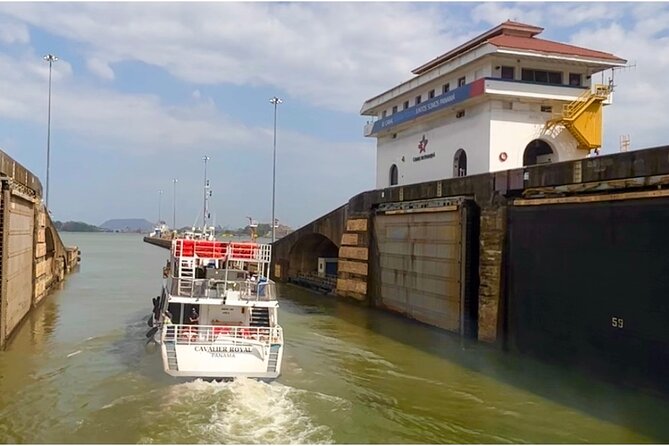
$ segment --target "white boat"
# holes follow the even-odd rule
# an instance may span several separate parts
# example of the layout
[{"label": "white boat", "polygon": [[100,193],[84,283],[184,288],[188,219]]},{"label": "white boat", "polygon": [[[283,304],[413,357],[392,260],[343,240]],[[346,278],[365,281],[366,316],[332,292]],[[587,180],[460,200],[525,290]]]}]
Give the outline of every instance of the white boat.
[{"label": "white boat", "polygon": [[[160,347],[165,373],[177,377],[225,379],[239,377],[274,379],[280,375],[284,343],[282,329],[278,323],[278,306],[274,282],[268,279],[271,256],[271,245],[252,242],[225,242],[203,239],[179,238],[172,241],[169,261],[163,271],[164,283],[161,295],[154,299],[154,309],[150,323],[155,326],[150,332]],[[189,317],[194,308],[200,319],[193,324]]]},{"label": "white boat", "polygon": [[167,225],[163,223],[160,224],[154,227],[153,231],[149,234],[149,237],[160,238],[161,238],[170,233],[170,231]]}]

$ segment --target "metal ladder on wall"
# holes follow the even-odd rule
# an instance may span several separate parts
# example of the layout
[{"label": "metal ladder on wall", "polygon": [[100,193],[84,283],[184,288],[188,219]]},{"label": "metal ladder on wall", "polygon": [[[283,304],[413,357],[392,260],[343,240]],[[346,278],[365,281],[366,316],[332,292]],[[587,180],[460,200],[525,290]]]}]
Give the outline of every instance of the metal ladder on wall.
[{"label": "metal ladder on wall", "polygon": [[194,278],[194,260],[181,258],[179,265],[179,295],[184,296],[184,295],[191,296],[193,292]]}]

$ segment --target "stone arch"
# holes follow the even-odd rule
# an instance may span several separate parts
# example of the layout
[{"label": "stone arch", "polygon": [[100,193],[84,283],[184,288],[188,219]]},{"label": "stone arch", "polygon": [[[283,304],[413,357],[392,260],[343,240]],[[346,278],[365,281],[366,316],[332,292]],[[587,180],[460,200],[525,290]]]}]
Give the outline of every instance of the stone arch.
[{"label": "stone arch", "polygon": [[288,276],[295,276],[299,273],[316,273],[318,270],[318,258],[322,257],[327,258],[338,258],[338,254],[339,250],[336,244],[327,237],[319,233],[310,233],[298,239],[291,248],[289,254],[289,265]]},{"label": "stone arch", "polygon": [[523,154],[523,166],[528,166],[538,164],[542,164],[556,162],[558,161],[557,157],[557,153],[549,143],[542,139],[534,139],[526,147]]},{"label": "stone arch", "polygon": [[465,149],[460,148],[456,152],[454,156],[453,171],[453,177],[463,177],[467,175],[467,155]]},{"label": "stone arch", "polygon": [[394,164],[390,167],[389,176],[389,182],[390,186],[393,186],[398,184],[398,168],[396,164]]}]

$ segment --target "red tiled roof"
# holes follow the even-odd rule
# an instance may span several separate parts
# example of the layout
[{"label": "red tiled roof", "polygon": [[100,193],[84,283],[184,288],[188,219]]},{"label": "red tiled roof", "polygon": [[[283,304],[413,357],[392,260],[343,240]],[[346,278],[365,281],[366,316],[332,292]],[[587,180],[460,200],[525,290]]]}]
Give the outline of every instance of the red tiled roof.
[{"label": "red tiled roof", "polygon": [[595,58],[625,63],[625,60],[611,54],[546,40],[533,37],[542,32],[543,28],[508,20],[485,32],[454,49],[435,58],[413,70],[413,74],[420,75],[482,44],[489,43],[499,47],[530,50],[542,52],[554,53],[577,56]]},{"label": "red tiled roof", "polygon": [[593,58],[609,60],[624,63],[627,61],[612,54],[561,43],[541,39],[533,37],[525,37],[501,34],[489,39],[488,43],[492,44],[498,47],[553,53]]}]

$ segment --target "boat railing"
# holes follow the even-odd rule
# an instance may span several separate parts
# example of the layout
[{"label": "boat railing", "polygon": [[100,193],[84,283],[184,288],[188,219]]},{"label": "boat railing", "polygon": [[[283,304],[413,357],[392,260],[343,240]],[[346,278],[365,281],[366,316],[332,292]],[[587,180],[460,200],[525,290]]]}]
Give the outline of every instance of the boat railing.
[{"label": "boat railing", "polygon": [[271,261],[271,245],[252,242],[224,242],[215,240],[203,239],[197,239],[187,238],[173,240],[172,245],[171,252],[174,257],[181,258],[193,258],[222,259],[230,261],[239,261],[247,263],[256,263],[269,264]]},{"label": "boat railing", "polygon": [[231,344],[235,345],[262,344],[268,345],[275,344],[283,344],[283,336],[281,326],[271,327],[239,326],[233,325],[201,325],[169,324],[162,327],[162,342],[172,342],[178,345],[204,345]]},{"label": "boat railing", "polygon": [[222,299],[235,297],[237,299],[252,301],[272,301],[276,300],[276,285],[274,281],[262,279],[258,281],[248,279],[244,280],[236,280],[200,279],[167,277],[167,289],[172,296],[184,297],[201,298]]}]

